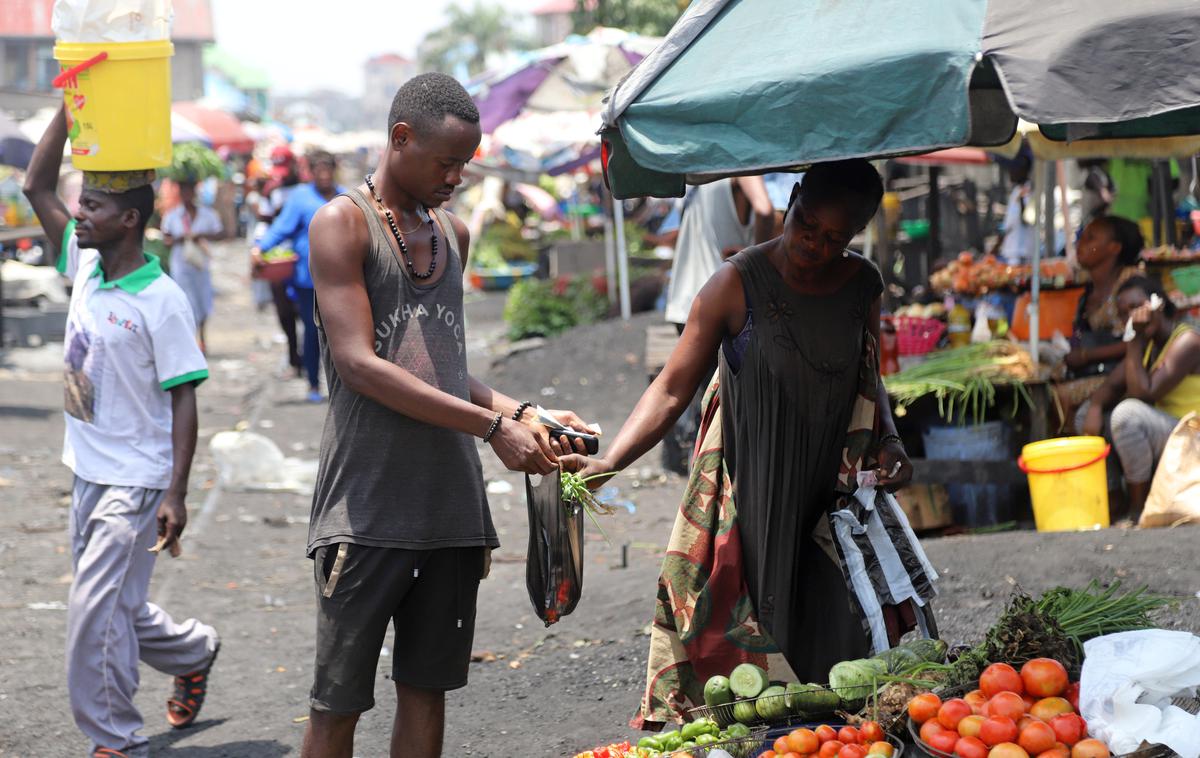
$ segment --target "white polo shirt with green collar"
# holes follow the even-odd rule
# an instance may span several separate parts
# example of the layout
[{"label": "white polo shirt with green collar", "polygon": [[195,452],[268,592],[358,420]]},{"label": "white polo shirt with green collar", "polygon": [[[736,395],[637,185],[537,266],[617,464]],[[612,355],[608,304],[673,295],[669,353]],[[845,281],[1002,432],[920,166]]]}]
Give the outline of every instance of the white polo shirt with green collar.
[{"label": "white polo shirt with green collar", "polygon": [[197,344],[195,323],[185,294],[163,271],[157,257],[146,255],[145,265],[113,282],[105,279],[98,250],[80,249],[72,221],[66,229],[58,270],[73,280],[65,342],[65,435],[63,461],[79,478],[98,484],[164,489],[170,484],[173,464],[171,388],[190,382],[199,383],[208,377],[207,363]]}]

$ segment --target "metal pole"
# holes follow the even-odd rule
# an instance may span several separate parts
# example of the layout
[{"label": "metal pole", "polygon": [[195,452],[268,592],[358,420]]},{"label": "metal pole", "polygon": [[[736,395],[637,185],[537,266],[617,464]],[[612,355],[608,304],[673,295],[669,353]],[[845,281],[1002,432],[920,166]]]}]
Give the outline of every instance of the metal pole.
[{"label": "metal pole", "polygon": [[613,217],[613,208],[615,202],[610,193],[608,197],[608,211],[605,215],[604,237],[606,268],[607,294],[610,304],[616,303],[618,295],[617,290],[616,253]]},{"label": "metal pole", "polygon": [[930,226],[929,237],[930,241],[928,261],[938,261],[942,254],[942,247],[940,231],[940,178],[941,168],[937,166],[930,166],[929,171],[928,213]]},{"label": "metal pole", "polygon": [[621,316],[623,320],[629,320],[631,316],[628,264],[624,225],[623,201],[614,199],[614,220],[617,249],[616,253],[618,272]]},{"label": "metal pole", "polygon": [[1056,179],[1058,187],[1060,207],[1063,209],[1065,250],[1067,260],[1073,268],[1076,263],[1075,230],[1069,211],[1068,192],[1065,167],[1062,161],[1056,161]]}]

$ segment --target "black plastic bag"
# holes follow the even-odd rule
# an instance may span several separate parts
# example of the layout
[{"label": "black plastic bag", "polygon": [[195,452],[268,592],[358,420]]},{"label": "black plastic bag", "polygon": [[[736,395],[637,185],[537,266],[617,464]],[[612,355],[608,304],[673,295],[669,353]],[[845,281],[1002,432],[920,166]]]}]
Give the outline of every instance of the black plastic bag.
[{"label": "black plastic bag", "polygon": [[527,588],[534,610],[547,627],[573,611],[577,604],[582,590],[584,546],[583,537],[583,506],[578,503],[564,503],[561,498],[561,479],[558,471],[546,476],[536,486],[526,475],[526,488],[529,526],[530,530],[527,555]]}]

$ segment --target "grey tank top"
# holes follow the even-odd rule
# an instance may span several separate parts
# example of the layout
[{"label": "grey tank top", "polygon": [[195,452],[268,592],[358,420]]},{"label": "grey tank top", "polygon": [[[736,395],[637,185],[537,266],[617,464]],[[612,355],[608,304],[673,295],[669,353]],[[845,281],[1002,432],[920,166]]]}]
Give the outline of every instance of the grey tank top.
[{"label": "grey tank top", "polygon": [[[319,466],[309,530],[308,555],[323,545],[345,542],[380,547],[424,549],[499,545],[487,501],[479,454],[472,436],[409,418],[347,388],[340,378],[329,351],[326,334],[318,319],[322,361],[329,389],[329,407],[322,435]],[[357,189],[346,194],[363,212],[370,234],[370,249],[362,267],[372,313],[376,354],[442,391],[469,401],[461,264],[456,237],[448,216],[442,210],[433,210],[439,228],[442,275],[433,285],[416,284],[405,272],[390,236],[370,201]]]}]

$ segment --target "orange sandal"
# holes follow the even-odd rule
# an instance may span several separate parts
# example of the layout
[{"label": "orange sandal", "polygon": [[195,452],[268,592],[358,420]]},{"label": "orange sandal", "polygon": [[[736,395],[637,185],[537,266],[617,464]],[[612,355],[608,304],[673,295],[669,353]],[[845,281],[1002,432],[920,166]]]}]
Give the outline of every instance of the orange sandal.
[{"label": "orange sandal", "polygon": [[110,748],[98,748],[92,753],[92,758],[128,758],[126,754]]},{"label": "orange sandal", "polygon": [[174,696],[167,701],[167,720],[173,728],[181,729],[190,726],[197,718],[206,696],[209,675],[220,650],[220,642],[217,642],[213,655],[206,667],[196,672],[174,678]]}]

